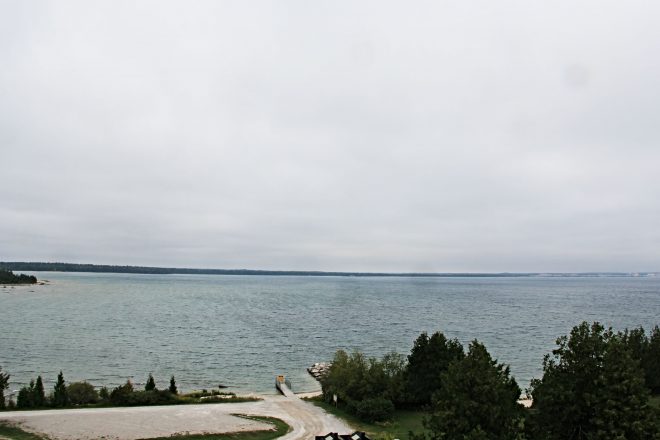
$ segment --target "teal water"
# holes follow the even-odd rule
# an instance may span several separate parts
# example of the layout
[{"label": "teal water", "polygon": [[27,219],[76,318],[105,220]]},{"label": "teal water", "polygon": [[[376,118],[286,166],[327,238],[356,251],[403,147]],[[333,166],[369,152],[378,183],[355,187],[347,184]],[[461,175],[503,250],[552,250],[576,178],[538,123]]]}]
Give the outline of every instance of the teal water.
[{"label": "teal water", "polygon": [[556,337],[566,333],[581,320],[598,320],[616,328],[643,326],[648,329],[660,323],[660,278],[428,278],[165,275],[55,273],[35,273],[38,278],[50,280],[50,285],[0,288],[0,365],[11,374],[12,391],[39,374],[51,385],[60,369],[69,381],[85,379],[96,385],[116,386],[129,378],[141,384],[152,371],[160,387],[166,387],[170,375],[174,374],[181,389],[211,388],[223,383],[238,392],[274,393],[274,375],[283,373],[290,378],[296,391],[317,390],[319,385],[304,370],[310,364],[331,359],[336,349],[359,349],[371,355],[381,355],[392,350],[407,354],[419,332],[439,330],[466,343],[477,337],[500,362],[508,363],[522,388],[540,374],[542,356],[553,348]]}]

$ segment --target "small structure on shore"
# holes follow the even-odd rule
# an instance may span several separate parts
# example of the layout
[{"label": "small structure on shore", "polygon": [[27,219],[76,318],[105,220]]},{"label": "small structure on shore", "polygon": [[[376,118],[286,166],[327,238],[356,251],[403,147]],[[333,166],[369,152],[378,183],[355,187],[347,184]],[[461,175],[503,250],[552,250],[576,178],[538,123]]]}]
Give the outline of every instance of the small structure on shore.
[{"label": "small structure on shore", "polygon": [[322,363],[314,363],[311,367],[307,368],[308,373],[314,377],[315,379],[320,381],[322,377],[327,374],[332,364],[330,363],[320,362]]},{"label": "small structure on shore", "polygon": [[325,435],[315,436],[315,440],[370,440],[366,433],[362,431],[357,431],[352,434],[347,434],[341,435],[335,432],[331,432]]},{"label": "small structure on shore", "polygon": [[275,385],[278,390],[286,397],[296,397],[292,390],[292,386],[290,381],[283,375],[276,376]]}]

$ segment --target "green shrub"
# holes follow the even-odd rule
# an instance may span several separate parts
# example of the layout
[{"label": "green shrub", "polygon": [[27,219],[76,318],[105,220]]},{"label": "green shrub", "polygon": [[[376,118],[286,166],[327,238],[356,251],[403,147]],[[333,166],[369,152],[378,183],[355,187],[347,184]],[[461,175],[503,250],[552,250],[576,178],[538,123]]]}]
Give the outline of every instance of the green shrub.
[{"label": "green shrub", "polygon": [[138,406],[161,405],[173,404],[178,403],[178,399],[168,390],[152,390],[148,391],[137,391],[127,395],[125,400],[120,404],[124,406]]},{"label": "green shrub", "polygon": [[68,385],[67,388],[70,403],[74,405],[83,405],[98,402],[99,396],[97,392],[92,385],[84,381],[82,382],[75,382]]},{"label": "green shrub", "polygon": [[388,399],[377,397],[372,399],[366,399],[359,402],[355,405],[356,413],[360,419],[370,422],[384,421],[389,419],[393,416],[395,408],[393,403]]},{"label": "green shrub", "polygon": [[112,404],[119,406],[137,406],[160,405],[179,403],[179,401],[176,396],[169,392],[169,390],[163,390],[135,391],[131,382],[127,381],[124,385],[116,387],[110,394],[110,400]]},{"label": "green shrub", "polygon": [[109,401],[110,399],[110,393],[107,387],[103,386],[99,391],[99,396],[100,400],[105,401]]},{"label": "green shrub", "polygon": [[35,408],[47,406],[47,402],[41,376],[38,376],[37,381],[31,380],[29,386],[25,386],[21,388],[17,396],[17,408]]},{"label": "green shrub", "polygon": [[122,405],[128,400],[128,396],[134,392],[133,385],[129,379],[125,384],[114,388],[110,394],[110,400],[113,404],[118,405]]}]

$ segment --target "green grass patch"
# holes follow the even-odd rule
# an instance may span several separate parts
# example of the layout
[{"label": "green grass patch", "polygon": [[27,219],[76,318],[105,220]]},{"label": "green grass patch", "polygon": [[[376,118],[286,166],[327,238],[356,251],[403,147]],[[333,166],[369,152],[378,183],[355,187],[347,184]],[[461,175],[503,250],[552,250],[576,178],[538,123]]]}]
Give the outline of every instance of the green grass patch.
[{"label": "green grass patch", "polygon": [[420,433],[425,430],[422,425],[422,420],[426,413],[421,411],[396,410],[391,420],[386,422],[370,423],[365,422],[353,415],[346,412],[341,408],[336,408],[335,406],[324,401],[319,398],[312,398],[310,399],[305,399],[347,422],[350,426],[357,430],[366,432],[370,438],[378,440],[378,439],[389,438],[405,440],[409,439],[409,432]]},{"label": "green grass patch", "polygon": [[14,425],[4,422],[0,422],[0,436],[14,440],[45,440],[45,438],[25,431]]},{"label": "green grass patch", "polygon": [[264,430],[248,431],[232,433],[210,434],[186,435],[178,435],[148,439],[143,440],[272,440],[280,437],[288,433],[292,429],[289,425],[280,419],[271,417],[267,417],[247,416],[235,414],[237,416],[266,423],[273,425],[275,429],[271,430]]},{"label": "green grass patch", "polygon": [[651,406],[655,408],[660,409],[660,395],[656,395],[658,396],[651,396],[649,400],[650,407]]}]

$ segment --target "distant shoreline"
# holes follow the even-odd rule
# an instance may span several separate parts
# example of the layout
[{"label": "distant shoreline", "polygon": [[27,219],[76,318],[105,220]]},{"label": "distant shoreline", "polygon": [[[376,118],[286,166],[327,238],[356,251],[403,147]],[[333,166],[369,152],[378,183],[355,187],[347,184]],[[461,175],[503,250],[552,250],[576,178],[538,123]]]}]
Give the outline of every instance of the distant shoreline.
[{"label": "distant shoreline", "polygon": [[428,277],[447,278],[464,277],[487,278],[520,277],[651,277],[660,276],[660,272],[589,272],[567,273],[545,273],[541,272],[527,273],[504,272],[500,273],[443,273],[403,272],[399,273],[387,272],[353,272],[329,271],[277,270],[231,269],[168,268],[164,267],[138,266],[127,266],[71,263],[49,262],[0,262],[0,269],[21,271],[56,272],[118,273],[141,274],[192,274],[215,275],[251,275],[274,276],[304,276],[327,277],[335,276],[344,277]]}]

